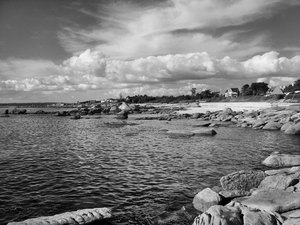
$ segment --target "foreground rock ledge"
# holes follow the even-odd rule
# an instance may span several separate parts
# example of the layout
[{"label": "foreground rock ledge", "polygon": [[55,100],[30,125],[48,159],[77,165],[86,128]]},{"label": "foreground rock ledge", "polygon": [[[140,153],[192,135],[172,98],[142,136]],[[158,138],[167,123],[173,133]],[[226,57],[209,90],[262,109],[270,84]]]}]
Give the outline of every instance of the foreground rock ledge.
[{"label": "foreground rock ledge", "polygon": [[87,224],[104,219],[112,217],[111,216],[111,210],[108,208],[94,208],[92,209],[84,209],[76,211],[59,214],[53,216],[49,216],[41,217],[30,219],[20,222],[11,222],[7,224],[9,225],[70,225],[77,224],[82,225]]}]

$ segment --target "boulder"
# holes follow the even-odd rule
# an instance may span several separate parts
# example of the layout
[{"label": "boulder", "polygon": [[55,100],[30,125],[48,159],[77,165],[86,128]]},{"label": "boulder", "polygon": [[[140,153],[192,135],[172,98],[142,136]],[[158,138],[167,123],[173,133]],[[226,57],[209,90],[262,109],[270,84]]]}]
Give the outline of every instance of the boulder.
[{"label": "boulder", "polygon": [[284,132],[286,134],[300,135],[300,122],[297,123],[297,124],[289,126]]},{"label": "boulder", "polygon": [[286,190],[287,188],[296,184],[299,182],[300,173],[296,173],[291,175],[279,174],[271,176],[267,176],[261,183],[258,188],[261,189],[277,189]]},{"label": "boulder", "polygon": [[196,195],[195,196],[193,200],[193,204],[194,208],[202,212],[206,211],[209,208],[214,205],[218,205],[221,201],[221,196],[210,188],[205,188],[205,189],[201,191]]},{"label": "boulder", "polygon": [[201,128],[203,129],[199,129],[191,131],[191,132],[197,136],[213,136],[217,134],[217,132],[213,129],[205,128]]},{"label": "boulder", "polygon": [[262,129],[267,130],[279,130],[281,127],[283,125],[277,122],[276,122],[271,121],[267,123]]},{"label": "boulder", "polygon": [[247,171],[241,170],[243,171],[234,172],[225,176],[223,176],[220,180],[221,185],[224,190],[241,190],[248,191],[253,188],[257,188],[261,182],[266,176],[266,174],[262,171]]},{"label": "boulder", "polygon": [[165,133],[171,137],[189,137],[194,136],[194,133],[188,131],[176,130],[172,130],[168,131]]},{"label": "boulder", "polygon": [[110,107],[109,112],[109,113],[114,114],[120,112],[119,108],[118,107],[114,105],[115,106]]},{"label": "boulder", "polygon": [[295,125],[291,122],[286,122],[288,123],[283,124],[280,130],[283,132],[285,132],[290,126]]},{"label": "boulder", "polygon": [[279,214],[275,213],[268,212],[260,210],[255,209],[251,209],[247,207],[243,207],[242,209],[243,221],[243,225],[281,225],[283,221],[283,220]]},{"label": "boulder", "polygon": [[211,207],[205,212],[195,218],[193,225],[243,225],[243,220],[241,212],[238,208],[221,206],[222,205],[216,205]]},{"label": "boulder", "polygon": [[111,217],[111,210],[108,208],[94,208],[92,209],[84,209],[76,211],[59,214],[53,216],[49,216],[41,217],[30,219],[20,222],[11,222],[7,224],[9,225],[44,225],[42,224],[49,225],[62,225],[85,224],[89,224],[95,221],[97,221]]},{"label": "boulder", "polygon": [[295,172],[300,172],[300,166],[295,166],[297,167],[286,168],[271,170],[269,170],[265,171],[266,174],[270,176],[279,174],[283,174],[287,175],[297,173]]},{"label": "boulder", "polygon": [[300,112],[298,113],[297,113],[291,116],[291,120],[294,121],[298,121],[300,118]]},{"label": "boulder", "polygon": [[128,119],[128,111],[122,111],[118,113],[117,112],[116,119]]},{"label": "boulder", "polygon": [[[241,200],[240,201],[241,204],[251,208],[263,210],[270,212],[276,212],[281,213],[300,208],[300,192],[291,192],[283,190],[275,189],[270,189],[268,190],[260,190],[256,192],[249,197]],[[238,198],[237,201],[239,201]]]},{"label": "boulder", "polygon": [[122,102],[122,103],[119,107],[120,110],[123,111],[127,111],[127,112],[132,110],[128,104],[124,102]]},{"label": "boulder", "polygon": [[281,167],[296,166],[300,165],[300,155],[281,154],[277,153],[273,153],[262,162],[265,165],[271,167]]},{"label": "boulder", "polygon": [[263,120],[259,120],[255,122],[254,123],[252,126],[252,128],[259,128],[265,126],[267,123],[267,121]]}]

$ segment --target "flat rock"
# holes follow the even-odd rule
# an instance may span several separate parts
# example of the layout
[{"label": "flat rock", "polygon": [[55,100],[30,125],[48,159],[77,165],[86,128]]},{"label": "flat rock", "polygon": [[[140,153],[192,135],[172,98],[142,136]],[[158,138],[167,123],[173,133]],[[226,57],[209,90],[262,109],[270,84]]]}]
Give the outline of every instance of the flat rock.
[{"label": "flat rock", "polygon": [[82,224],[80,225],[88,224],[92,222],[97,221],[111,217],[111,210],[108,208],[94,208],[92,209],[84,209],[76,211],[59,214],[53,216],[49,216],[41,217],[30,219],[20,222],[11,222],[7,224],[9,225],[65,225]]},{"label": "flat rock", "polygon": [[239,190],[222,190],[224,191],[220,191],[219,193],[222,197],[230,199],[238,197],[246,196],[250,195],[250,192],[249,191]]},{"label": "flat rock", "polygon": [[269,170],[265,171],[266,174],[270,176],[280,174],[285,174],[287,175],[297,173],[295,172],[300,172],[300,166],[295,166],[297,167],[286,168],[271,170]]},{"label": "flat rock", "polygon": [[209,208],[214,205],[218,205],[219,204],[221,200],[221,196],[210,188],[205,188],[196,195],[195,196],[193,200],[193,204],[194,208],[198,210],[203,212],[207,210]]},{"label": "flat rock", "polygon": [[270,212],[276,212],[281,213],[300,208],[300,193],[298,192],[290,192],[282,190],[274,189],[271,189],[267,190],[261,190],[257,192],[248,198],[244,199],[241,200],[240,203],[251,208],[263,210]]},{"label": "flat rock", "polygon": [[170,130],[165,133],[172,137],[189,137],[194,136],[194,133],[190,132],[190,131],[174,130]]},{"label": "flat rock", "polygon": [[248,191],[253,188],[257,188],[260,184],[262,180],[266,177],[266,174],[262,171],[246,171],[242,170],[242,171],[235,172],[222,177],[220,180],[221,185],[224,190],[241,190]]},{"label": "flat rock", "polygon": [[243,220],[241,212],[239,209],[232,207],[227,207],[219,205],[216,205],[211,207],[205,212],[195,218],[193,225],[243,225]]},{"label": "flat rock", "polygon": [[299,225],[300,223],[300,218],[293,218],[289,219],[285,221],[284,221],[282,225]]},{"label": "flat rock", "polygon": [[244,207],[242,208],[243,220],[243,225],[281,225],[283,220],[280,215],[276,213],[272,213],[255,209],[250,209],[246,207]]},{"label": "flat rock", "polygon": [[210,123],[212,122],[206,121],[200,121],[198,122],[197,120],[197,123],[191,126],[194,127],[207,127],[212,124]]},{"label": "flat rock", "polygon": [[217,134],[217,132],[213,129],[206,128],[202,128],[202,129],[193,130],[192,133],[197,136],[213,136]]},{"label": "flat rock", "polygon": [[271,154],[270,156],[265,159],[262,163],[267,166],[274,167],[282,167],[295,166],[299,166],[300,164],[300,155],[281,154]]}]

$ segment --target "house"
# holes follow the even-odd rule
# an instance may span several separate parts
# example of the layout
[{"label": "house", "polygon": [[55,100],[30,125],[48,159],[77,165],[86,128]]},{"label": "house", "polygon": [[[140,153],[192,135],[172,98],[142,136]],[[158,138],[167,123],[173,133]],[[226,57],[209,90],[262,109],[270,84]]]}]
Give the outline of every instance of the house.
[{"label": "house", "polygon": [[284,95],[284,93],[282,89],[278,86],[276,87],[272,87],[267,91],[266,96],[279,95]]},{"label": "house", "polygon": [[225,91],[225,95],[226,99],[228,97],[238,97],[240,93],[238,88],[230,88]]}]

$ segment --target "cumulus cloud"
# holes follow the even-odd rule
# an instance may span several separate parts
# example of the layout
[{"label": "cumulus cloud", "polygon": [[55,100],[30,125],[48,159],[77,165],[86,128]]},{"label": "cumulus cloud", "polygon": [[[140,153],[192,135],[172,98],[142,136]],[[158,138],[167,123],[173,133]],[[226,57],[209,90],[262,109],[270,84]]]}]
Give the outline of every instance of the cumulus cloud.
[{"label": "cumulus cloud", "polygon": [[[14,91],[35,92],[47,93],[96,90],[101,90],[104,96],[114,95],[123,92],[127,95],[134,94],[144,94],[146,93],[155,95],[174,94],[187,94],[192,87],[200,89],[213,87],[205,84],[206,80],[217,79],[224,79],[223,88],[233,80],[248,79],[262,81],[268,81],[272,86],[284,82],[284,84],[299,79],[300,69],[300,56],[296,56],[291,58],[282,57],[276,52],[269,52],[249,58],[248,60],[242,61],[229,57],[219,58],[213,57],[206,52],[198,53],[181,54],[158,56],[152,56],[130,60],[113,59],[102,54],[96,51],[87,50],[82,53],[65,60],[62,64],[58,65],[50,62],[44,62],[45,68],[38,64],[36,69],[32,66],[28,67],[18,68],[24,64],[19,64],[12,61],[9,62],[1,61],[2,65],[10,65],[10,71],[5,67],[0,69],[1,78],[0,83],[0,92]],[[12,71],[21,71],[25,73],[27,77],[20,76],[13,79],[5,79],[10,76]],[[214,86],[213,89],[221,89],[222,87]],[[35,70],[32,76],[28,75]]]}]

